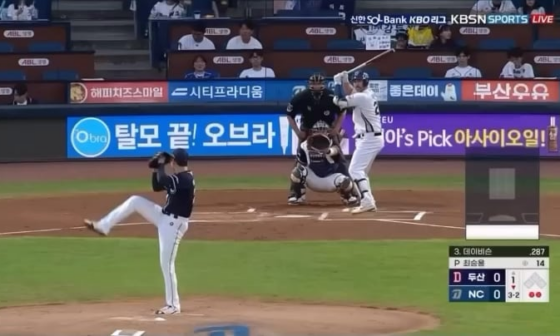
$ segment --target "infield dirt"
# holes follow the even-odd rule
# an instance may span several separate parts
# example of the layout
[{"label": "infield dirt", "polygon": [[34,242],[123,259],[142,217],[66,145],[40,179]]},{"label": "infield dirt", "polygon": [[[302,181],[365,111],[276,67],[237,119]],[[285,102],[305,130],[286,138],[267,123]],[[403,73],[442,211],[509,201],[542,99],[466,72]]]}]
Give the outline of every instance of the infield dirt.
[{"label": "infield dirt", "polygon": [[[464,238],[463,209],[464,198],[462,191],[418,189],[375,190],[376,180],[388,175],[398,176],[445,175],[463,174],[463,163],[455,161],[381,161],[374,164],[372,181],[380,212],[353,216],[343,212],[338,196],[331,194],[310,194],[307,206],[287,206],[286,202],[287,190],[198,190],[195,211],[185,240],[266,240],[403,239]],[[183,334],[195,325],[229,321],[245,322],[261,335],[294,334],[307,335],[353,333],[385,334],[437,327],[437,320],[430,316],[389,310],[317,305],[313,306],[290,303],[276,303],[218,298],[185,298],[186,319],[174,318],[166,322],[140,321],[153,317],[146,311],[156,303],[150,301],[115,303],[81,304],[25,308],[26,323],[17,319],[19,308],[0,309],[0,333],[31,335],[48,330],[53,334],[67,335],[65,330],[76,335],[77,327],[88,326],[88,335],[108,335],[100,326],[106,325],[114,329],[136,329],[148,332]],[[82,218],[99,218],[128,197],[132,193],[86,193],[0,199],[0,211],[4,214],[0,236],[91,236],[90,232],[81,229]],[[150,192],[150,176],[144,163],[136,162],[13,164],[0,166],[0,181],[20,181],[28,183],[41,180],[121,178],[146,177],[146,192],[136,193],[161,204],[165,195]],[[286,189],[292,160],[201,161],[191,164],[196,176],[225,176],[286,175]],[[560,238],[560,229],[553,224],[560,214],[560,196],[549,193],[541,198],[541,233]],[[131,217],[125,226],[117,227],[111,235],[129,237],[155,237],[155,229],[139,217]],[[560,175],[560,163],[546,162],[542,164],[541,176],[552,177]],[[126,317],[130,320],[110,320],[115,317]],[[333,316],[322,320],[319,316]],[[204,316],[188,316],[196,313]]]}]

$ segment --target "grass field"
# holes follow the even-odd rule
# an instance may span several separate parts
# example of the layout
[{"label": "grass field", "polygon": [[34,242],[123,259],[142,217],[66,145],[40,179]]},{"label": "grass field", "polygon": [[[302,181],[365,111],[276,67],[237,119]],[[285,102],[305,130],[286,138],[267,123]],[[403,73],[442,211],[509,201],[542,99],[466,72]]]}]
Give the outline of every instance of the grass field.
[{"label": "grass field", "polygon": [[[15,182],[0,182],[0,197],[25,194],[45,194],[79,192],[101,192],[143,190],[151,188],[145,177],[137,179],[107,179],[75,180]],[[444,175],[409,177],[385,175],[381,178],[372,176],[371,181],[376,189],[430,189],[453,190],[464,190],[464,180],[462,176]],[[287,189],[287,178],[283,176],[256,176],[252,177],[218,176],[214,177],[202,176],[197,178],[197,190],[212,189]],[[554,178],[541,178],[541,191],[549,193],[560,192],[560,179]]]},{"label": "grass field", "polygon": [[[558,304],[553,301],[560,293],[560,287],[551,273],[551,304],[447,303],[447,245],[465,243],[461,241],[428,240],[424,241],[266,242],[184,242],[179,252],[177,267],[182,294],[277,297],[328,302],[355,302],[378,306],[407,307],[432,313],[443,321],[440,329],[425,333],[432,335],[466,334],[504,335],[555,334],[559,328],[556,319]],[[107,299],[122,297],[151,297],[161,295],[161,283],[156,239],[1,238],[0,243],[0,306],[40,302],[59,302]],[[19,192],[35,194],[47,192],[113,191],[148,187],[145,180],[108,181],[76,181],[35,183],[22,187],[21,183],[1,183],[2,195],[14,194],[16,185]],[[461,188],[463,181],[456,177],[433,177],[414,178],[384,178],[379,188],[434,188],[438,185],[444,185],[448,188]],[[201,178],[196,182],[201,189],[222,188],[234,189],[248,186],[248,180],[240,178],[217,179]],[[285,179],[260,177],[251,181],[249,187],[270,188],[285,188]],[[554,241],[540,242],[552,246],[551,269],[560,268],[560,244]],[[554,192],[560,184],[556,181],[542,181],[547,191]]]}]

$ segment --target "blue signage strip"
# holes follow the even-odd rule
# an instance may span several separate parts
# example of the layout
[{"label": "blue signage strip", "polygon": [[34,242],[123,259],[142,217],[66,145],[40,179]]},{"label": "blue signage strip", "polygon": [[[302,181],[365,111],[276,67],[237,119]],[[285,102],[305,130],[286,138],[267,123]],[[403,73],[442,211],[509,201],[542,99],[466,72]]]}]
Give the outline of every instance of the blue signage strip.
[{"label": "blue signage strip", "polygon": [[[288,102],[294,94],[304,89],[307,83],[303,80],[263,79],[221,79],[219,80],[208,80],[169,82],[169,102],[198,102],[202,103],[215,102]],[[379,101],[400,102],[454,102],[461,101],[461,80],[370,80],[370,87],[376,95]],[[333,81],[328,81],[327,86],[333,90],[334,86]]]},{"label": "blue signage strip", "polygon": [[206,81],[206,80],[178,82],[169,82],[169,102],[264,102],[289,101],[294,94],[302,90],[306,87],[306,81],[302,80],[241,80],[237,79],[233,80],[223,79],[225,80]]},{"label": "blue signage strip", "polygon": [[67,118],[67,158],[85,158],[148,157],[161,150],[170,151],[176,148],[186,148],[192,156],[258,156],[291,155],[291,143],[298,140],[292,136],[286,116],[278,114],[246,114],[242,115],[229,115],[223,119],[215,115],[147,116]]}]

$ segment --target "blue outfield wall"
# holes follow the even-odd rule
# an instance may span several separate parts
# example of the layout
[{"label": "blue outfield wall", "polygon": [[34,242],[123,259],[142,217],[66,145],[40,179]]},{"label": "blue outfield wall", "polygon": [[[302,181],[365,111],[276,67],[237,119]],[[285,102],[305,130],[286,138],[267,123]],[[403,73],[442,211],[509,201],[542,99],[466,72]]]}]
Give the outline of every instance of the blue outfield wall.
[{"label": "blue outfield wall", "polygon": [[[142,158],[151,156],[154,152],[179,147],[187,148],[193,158],[218,157],[289,157],[294,155],[297,141],[290,129],[284,112],[286,104],[184,104],[150,104],[80,105],[0,107],[2,140],[12,144],[11,150],[20,156],[28,149],[30,157],[37,152],[37,144],[41,144],[42,160],[79,159],[97,159]],[[558,104],[435,103],[422,105],[409,103],[396,104],[384,103],[382,107],[385,146],[381,156],[416,157],[461,157],[469,147],[491,147],[498,148],[515,147],[538,148],[542,157],[555,158],[559,156],[557,148],[558,134],[552,140],[550,128],[560,122]],[[354,148],[353,129],[350,115],[343,125],[347,136],[343,143],[344,152],[351,155]]]}]

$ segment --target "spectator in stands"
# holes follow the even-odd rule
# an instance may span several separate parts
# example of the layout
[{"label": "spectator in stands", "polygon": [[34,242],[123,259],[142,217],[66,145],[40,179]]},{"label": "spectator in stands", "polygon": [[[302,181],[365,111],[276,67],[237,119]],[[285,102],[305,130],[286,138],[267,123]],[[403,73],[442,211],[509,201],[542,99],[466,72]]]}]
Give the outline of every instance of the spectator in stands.
[{"label": "spectator in stands", "polygon": [[33,20],[38,18],[38,12],[34,5],[35,1],[29,4],[24,0],[18,0],[8,6],[5,12],[5,17],[1,19],[19,21],[28,21]]},{"label": "spectator in stands", "polygon": [[37,104],[38,102],[33,99],[29,96],[28,91],[26,84],[22,83],[21,83],[14,85],[13,92],[13,101],[12,105],[26,105]]},{"label": "spectator in stands", "polygon": [[185,6],[190,6],[192,12],[196,12],[200,13],[202,18],[216,18],[220,16],[218,6],[217,0],[183,0]]},{"label": "spectator in stands", "polygon": [[429,25],[419,25],[408,28],[407,32],[408,36],[408,49],[425,49],[429,47],[433,40],[433,31]]},{"label": "spectator in stands", "polygon": [[191,34],[185,35],[179,39],[178,44],[178,50],[215,50],[215,46],[213,42],[209,39],[204,36],[206,29],[206,24],[202,21],[196,21],[191,30]]},{"label": "spectator in stands", "polygon": [[186,74],[184,79],[214,79],[220,76],[216,73],[212,71],[206,69],[207,65],[207,61],[205,57],[201,55],[197,55],[193,61],[193,71]]},{"label": "spectator in stands", "polygon": [[451,27],[448,25],[440,25],[438,31],[438,35],[436,39],[431,43],[430,48],[436,50],[446,50],[453,51],[457,49],[457,45],[455,41],[452,37]]},{"label": "spectator in stands", "polygon": [[387,25],[383,24],[374,26],[373,25],[363,26],[357,26],[353,29],[354,39],[366,44],[366,36],[369,35],[386,36],[390,36],[392,42],[397,42],[397,33],[402,32],[406,35],[406,32],[408,28],[406,25]]},{"label": "spectator in stands", "polygon": [[471,14],[492,14],[496,13],[505,14],[514,14],[518,12],[515,6],[511,0],[478,0],[475,4],[471,10]]},{"label": "spectator in stands", "polygon": [[395,49],[407,49],[408,45],[408,36],[406,32],[407,31],[400,31],[396,33],[396,38]]},{"label": "spectator in stands", "polygon": [[545,14],[546,12],[544,8],[535,0],[526,0],[524,5],[518,8],[518,13],[520,14],[524,14],[528,15],[533,14]]},{"label": "spectator in stands", "polygon": [[153,7],[151,11],[150,18],[159,18],[163,17],[174,18],[180,18],[185,16],[186,14],[185,10],[182,4],[177,0],[163,0],[156,3]]},{"label": "spectator in stands", "polygon": [[512,48],[508,53],[509,60],[504,66],[500,75],[500,78],[533,78],[535,77],[532,65],[527,63],[523,63],[523,51],[519,48]]},{"label": "spectator in stands", "polygon": [[239,35],[231,38],[228,42],[226,48],[228,50],[238,50],[251,49],[249,50],[258,49],[263,49],[262,44],[255,38],[252,35],[255,27],[252,21],[247,19],[242,22],[240,26]]},{"label": "spectator in stands", "polygon": [[239,77],[242,78],[275,78],[275,72],[270,68],[264,67],[262,66],[263,56],[263,51],[260,49],[254,49],[251,54],[249,60],[252,66],[251,68],[242,71]]},{"label": "spectator in stands", "polygon": [[471,53],[468,47],[459,47],[456,52],[457,61],[458,65],[452,68],[447,71],[445,77],[448,78],[481,78],[482,76],[480,70],[476,68],[469,65],[469,61]]}]

